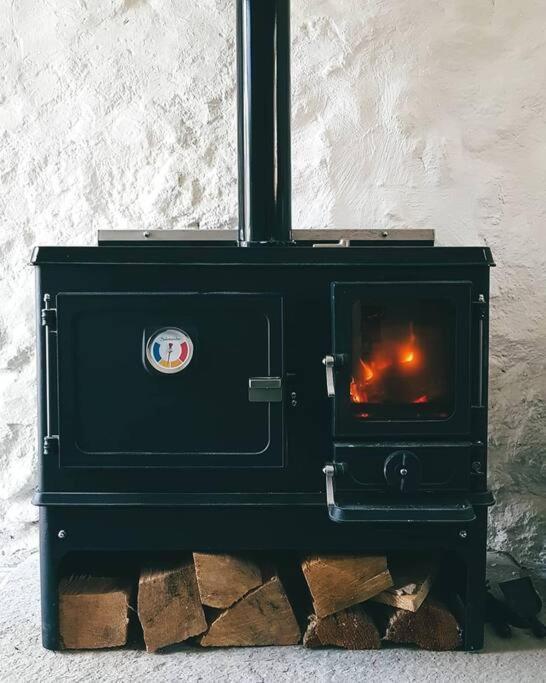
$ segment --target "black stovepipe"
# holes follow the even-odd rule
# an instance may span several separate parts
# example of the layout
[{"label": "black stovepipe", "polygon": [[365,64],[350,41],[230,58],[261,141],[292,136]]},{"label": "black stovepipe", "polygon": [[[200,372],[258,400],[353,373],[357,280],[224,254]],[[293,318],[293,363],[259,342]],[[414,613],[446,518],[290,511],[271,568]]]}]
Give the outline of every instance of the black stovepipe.
[{"label": "black stovepipe", "polygon": [[239,167],[239,245],[246,246],[286,243],[291,242],[291,151],[290,128],[290,0],[237,0],[238,163]]}]

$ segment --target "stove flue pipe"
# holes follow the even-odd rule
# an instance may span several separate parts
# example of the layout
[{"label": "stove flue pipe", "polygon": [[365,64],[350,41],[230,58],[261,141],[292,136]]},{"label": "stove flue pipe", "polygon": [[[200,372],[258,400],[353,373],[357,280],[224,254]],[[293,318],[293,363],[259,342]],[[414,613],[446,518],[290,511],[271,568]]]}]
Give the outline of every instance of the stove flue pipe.
[{"label": "stove flue pipe", "polygon": [[290,127],[290,0],[237,0],[237,66],[238,112],[239,214],[239,245],[244,246],[272,245],[291,242],[291,150]]}]

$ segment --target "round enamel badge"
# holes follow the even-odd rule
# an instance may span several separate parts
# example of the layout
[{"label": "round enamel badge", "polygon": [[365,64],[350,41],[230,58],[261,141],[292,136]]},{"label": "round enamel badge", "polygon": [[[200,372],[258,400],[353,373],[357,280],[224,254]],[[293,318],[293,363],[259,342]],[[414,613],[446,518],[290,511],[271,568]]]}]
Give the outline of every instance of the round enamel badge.
[{"label": "round enamel badge", "polygon": [[151,366],[156,370],[164,374],[172,374],[177,373],[186,368],[191,361],[193,354],[193,342],[187,333],[180,329],[176,328],[164,328],[156,332],[149,338],[146,348],[146,356]]}]

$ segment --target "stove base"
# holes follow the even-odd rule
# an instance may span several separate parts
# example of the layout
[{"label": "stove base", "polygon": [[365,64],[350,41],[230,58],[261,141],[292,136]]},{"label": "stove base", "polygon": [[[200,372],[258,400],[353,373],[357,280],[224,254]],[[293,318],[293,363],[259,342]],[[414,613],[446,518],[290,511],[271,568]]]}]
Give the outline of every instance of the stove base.
[{"label": "stove base", "polygon": [[336,524],[329,520],[325,505],[309,505],[304,507],[269,507],[169,508],[129,507],[125,508],[61,507],[42,507],[40,512],[42,640],[45,649],[59,650],[58,587],[62,563],[69,553],[82,551],[121,553],[188,551],[192,550],[233,552],[237,550],[360,553],[368,552],[442,550],[452,553],[461,569],[456,591],[459,595],[457,616],[463,628],[463,648],[469,652],[483,648],[487,513],[487,506],[475,506],[476,520],[462,524],[442,523],[385,524],[381,523]]}]

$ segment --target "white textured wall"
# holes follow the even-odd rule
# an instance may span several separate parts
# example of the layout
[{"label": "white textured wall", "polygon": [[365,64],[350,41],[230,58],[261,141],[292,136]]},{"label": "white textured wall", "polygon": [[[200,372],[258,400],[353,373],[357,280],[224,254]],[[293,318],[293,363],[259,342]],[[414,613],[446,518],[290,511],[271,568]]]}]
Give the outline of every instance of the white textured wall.
[{"label": "white textured wall", "polygon": [[[294,225],[300,227],[435,227],[441,244],[489,244],[500,266],[493,272],[491,430],[491,474],[500,501],[492,515],[492,546],[511,549],[526,562],[544,561],[545,504],[546,398],[546,4],[541,0],[293,0],[293,115]],[[93,244],[98,228],[176,228],[198,220],[203,228],[234,226],[236,218],[236,177],[233,0],[6,0],[0,3],[0,507],[5,535],[3,552],[34,543],[34,511],[27,502],[34,482],[34,431],[33,282],[28,260],[34,244]]]}]

